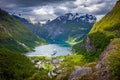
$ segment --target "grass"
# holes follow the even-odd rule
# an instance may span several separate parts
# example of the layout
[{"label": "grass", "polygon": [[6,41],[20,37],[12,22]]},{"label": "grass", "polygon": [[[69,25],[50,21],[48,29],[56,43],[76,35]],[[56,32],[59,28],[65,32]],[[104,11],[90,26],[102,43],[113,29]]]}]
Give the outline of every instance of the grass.
[{"label": "grass", "polygon": [[84,56],[80,55],[72,55],[68,56],[61,56],[60,58],[66,59],[61,63],[61,67],[68,67],[81,66],[87,63],[84,58]]},{"label": "grass", "polygon": [[71,38],[65,42],[71,45],[74,45],[78,43],[77,41],[76,43],[76,39],[78,38]]}]

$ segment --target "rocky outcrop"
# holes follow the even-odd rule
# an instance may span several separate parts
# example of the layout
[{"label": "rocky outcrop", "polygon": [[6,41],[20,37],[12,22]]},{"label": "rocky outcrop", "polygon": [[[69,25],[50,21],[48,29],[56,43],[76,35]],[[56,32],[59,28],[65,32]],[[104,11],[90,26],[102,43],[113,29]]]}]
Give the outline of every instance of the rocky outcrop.
[{"label": "rocky outcrop", "polygon": [[[82,67],[77,67],[76,66],[75,71],[73,71],[68,80],[90,80],[88,79],[93,80],[111,80],[111,76],[110,67],[108,64],[109,63],[108,58],[109,54],[115,53],[116,49],[115,48],[116,45],[120,45],[120,39],[118,38],[119,39],[115,39],[117,38],[113,39],[107,47],[101,54],[99,57],[99,58],[98,62],[94,63],[96,62],[89,63],[85,65]],[[90,44],[90,40],[91,39],[87,38],[86,48],[90,50],[90,49],[94,48],[93,47],[92,48]],[[83,79],[84,75],[85,77],[87,74],[87,78]]]},{"label": "rocky outcrop", "polygon": [[100,55],[98,65],[97,63],[96,68],[94,74],[98,74],[99,80],[110,80],[111,74],[109,70],[110,67],[109,66],[107,63],[108,63],[108,58],[107,60],[108,55],[114,52],[115,52],[114,46],[117,44],[119,43],[117,43],[111,42],[103,53]]},{"label": "rocky outcrop", "polygon": [[68,80],[77,80],[82,79],[80,78],[86,75],[89,76],[92,74],[92,69],[89,67],[76,67],[74,73],[73,71]]},{"label": "rocky outcrop", "polygon": [[7,32],[7,31],[0,23],[0,32]]},{"label": "rocky outcrop", "polygon": [[89,37],[87,37],[85,43],[85,49],[88,51],[94,51],[95,49],[91,42]]}]

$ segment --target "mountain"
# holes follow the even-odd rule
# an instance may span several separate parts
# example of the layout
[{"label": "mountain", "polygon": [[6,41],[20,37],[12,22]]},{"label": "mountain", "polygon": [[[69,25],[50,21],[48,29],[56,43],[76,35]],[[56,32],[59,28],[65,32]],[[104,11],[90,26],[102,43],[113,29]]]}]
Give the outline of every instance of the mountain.
[{"label": "mountain", "polygon": [[36,36],[38,31],[39,31],[41,24],[39,22],[35,24],[31,23],[30,21],[26,19],[16,15],[12,15],[12,16],[21,22],[29,29],[30,29]]},{"label": "mountain", "polygon": [[30,77],[35,73],[35,69],[33,63],[31,63],[31,62],[28,58],[21,54],[22,53],[29,52],[27,51],[33,50],[34,47],[41,44],[45,43],[45,41],[43,39],[36,36],[23,24],[18,20],[14,18],[14,17],[10,15],[6,12],[4,10],[0,9],[0,80],[24,80],[24,79],[28,80],[29,76]]},{"label": "mountain", "polygon": [[43,43],[45,43],[45,41],[43,39],[36,36],[22,23],[18,20],[13,17],[6,12],[1,9],[0,10],[0,48],[6,48],[10,50],[23,53],[31,50],[37,45],[39,45]]},{"label": "mountain", "polygon": [[120,10],[120,0],[118,0],[114,8],[107,14],[98,22],[96,22],[91,30],[85,38],[80,42],[73,46],[73,50],[75,53],[82,54],[89,63],[81,67],[76,68],[74,72],[73,72],[69,78],[69,80],[75,79],[84,80],[118,80],[120,79]]},{"label": "mountain", "polygon": [[92,15],[80,13],[76,13],[72,14],[73,13],[66,13],[66,14],[56,18],[56,19],[52,21],[56,23],[59,22],[61,22],[66,23],[67,21],[78,22],[85,22],[94,23],[96,21],[96,17]]},{"label": "mountain", "polygon": [[111,41],[111,40],[115,38],[119,38],[120,36],[120,14],[119,16],[120,12],[119,10],[120,8],[120,2],[118,1],[115,7],[105,16],[98,22],[96,22],[91,30],[88,34],[86,38],[81,42],[75,45],[73,48],[75,52],[79,53],[83,52],[81,53],[88,52],[92,52],[92,55],[96,55],[97,56],[102,52],[104,51]]},{"label": "mountain", "polygon": [[68,13],[67,14],[60,16],[53,20],[52,21],[48,20],[46,24],[42,25],[41,26],[38,22],[38,24],[34,24],[30,23],[27,19],[22,18],[18,16],[13,15],[13,17],[14,17],[24,23],[24,25],[25,25],[35,34],[45,39],[46,40],[48,41],[46,42],[53,43],[68,43],[73,44],[78,42],[88,33],[95,22],[96,21],[96,17],[92,15],[86,14],[84,14],[80,13],[82,14],[74,13],[76,14]]},{"label": "mountain", "polygon": [[60,16],[55,19],[51,21],[49,21],[44,25],[40,27],[40,31],[38,32],[38,36],[39,35],[45,39],[49,42],[52,43],[59,43],[63,42],[63,43],[67,42],[68,43],[73,44],[80,41],[83,37],[84,39],[84,35],[85,37],[86,35],[91,29],[96,20],[96,17],[92,15],[86,14],[81,14],[77,13],[73,14],[71,13],[67,13],[67,14]]}]

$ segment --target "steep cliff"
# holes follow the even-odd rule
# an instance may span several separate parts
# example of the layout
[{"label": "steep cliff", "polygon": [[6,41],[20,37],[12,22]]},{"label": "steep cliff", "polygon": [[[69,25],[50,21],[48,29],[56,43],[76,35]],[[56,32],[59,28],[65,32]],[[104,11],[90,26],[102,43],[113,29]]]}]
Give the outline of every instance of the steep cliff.
[{"label": "steep cliff", "polygon": [[[73,50],[79,54],[80,54],[84,55],[89,62],[93,61],[96,63],[89,63],[82,67],[82,69],[89,67],[90,69],[88,70],[92,70],[92,73],[88,73],[85,71],[79,70],[78,72],[81,73],[81,71],[85,73],[84,75],[80,75],[79,77],[73,76],[72,77],[73,78],[75,78],[75,80],[79,79],[82,80],[115,80],[119,80],[120,78],[120,60],[120,48],[119,50],[120,44],[120,10],[120,1],[117,1],[117,2],[114,8],[105,16],[98,22],[95,23],[92,29],[83,41],[80,42],[80,43],[73,46]],[[72,75],[74,75],[76,73],[78,75],[76,70]],[[71,75],[69,80],[74,80],[72,79],[71,79]]]},{"label": "steep cliff", "polygon": [[73,46],[73,50],[78,53],[85,53],[83,54],[91,53],[90,57],[91,56],[95,56],[98,57],[101,52],[103,52],[109,44],[110,43],[112,39],[117,38],[119,38],[120,36],[120,10],[119,12],[120,8],[120,1],[118,1],[113,9],[98,22],[96,22],[91,30],[88,34],[86,38],[84,40],[77,44]]}]

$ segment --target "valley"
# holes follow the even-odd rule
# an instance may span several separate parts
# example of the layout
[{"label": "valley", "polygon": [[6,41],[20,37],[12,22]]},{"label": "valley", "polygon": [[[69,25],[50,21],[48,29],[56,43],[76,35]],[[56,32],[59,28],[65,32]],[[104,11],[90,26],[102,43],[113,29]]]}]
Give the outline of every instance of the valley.
[{"label": "valley", "polygon": [[84,38],[88,33],[91,29],[93,25],[96,21],[96,17],[92,15],[88,14],[78,13],[67,13],[63,15],[58,17],[51,21],[49,19],[46,24],[41,25],[39,22],[35,24],[30,23],[29,21],[25,19],[18,16],[12,15],[14,17],[24,23],[24,25],[26,25],[32,32],[40,37],[44,38],[48,43],[55,44],[69,44],[73,45],[75,44]]},{"label": "valley", "polygon": [[[120,80],[120,0],[118,0],[112,9],[107,13],[98,21],[96,16],[89,14],[92,9],[87,13],[74,13],[68,11],[67,13],[58,15],[56,14],[54,19],[48,20],[48,18],[44,24],[42,24],[39,20],[37,16],[36,20],[29,18],[31,15],[27,13],[24,13],[28,16],[23,16],[19,11],[19,14],[18,14],[14,12],[10,12],[0,8],[0,80]],[[44,12],[45,8],[44,10],[41,6],[37,13],[37,9],[33,10],[32,14],[36,12],[37,14],[38,15],[42,14],[41,19],[48,15],[50,15],[55,12],[50,8],[51,12]],[[90,5],[86,4],[82,5],[84,7],[88,10]],[[62,9],[66,10],[67,9],[63,7],[59,7]],[[29,6],[28,11],[32,9],[34,9],[30,7]],[[20,8],[20,9],[24,11],[24,8]],[[96,3],[100,5],[101,2]],[[71,6],[75,8],[77,7],[75,6]],[[78,4],[74,3],[75,4],[78,6]],[[44,19],[40,21],[44,21]],[[41,4],[44,5],[46,4]]]}]

